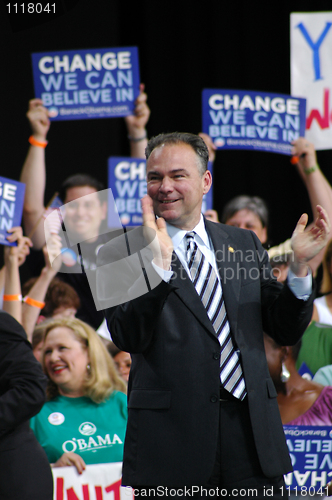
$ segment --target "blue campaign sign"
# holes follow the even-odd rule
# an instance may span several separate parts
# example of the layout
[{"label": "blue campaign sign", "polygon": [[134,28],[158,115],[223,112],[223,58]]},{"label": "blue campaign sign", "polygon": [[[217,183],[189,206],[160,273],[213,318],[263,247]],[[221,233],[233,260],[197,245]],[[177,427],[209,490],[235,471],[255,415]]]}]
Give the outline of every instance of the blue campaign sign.
[{"label": "blue campaign sign", "polygon": [[32,63],[35,92],[35,96],[42,99],[45,106],[49,109],[51,118],[56,121],[127,116],[133,112],[135,100],[139,93],[140,78],[139,74],[138,47],[127,47],[125,48],[109,48],[36,53],[32,53]]},{"label": "blue campaign sign", "polygon": [[306,494],[312,496],[315,492],[322,495],[322,499],[326,494],[326,485],[332,480],[332,426],[299,426],[283,425],[287,443],[294,471],[284,476],[287,491],[296,490],[299,496]]},{"label": "blue campaign sign", "polygon": [[[108,160],[108,186],[112,191],[118,215],[114,216],[113,204],[109,202],[108,219],[108,226],[112,227],[116,226],[116,220],[119,215],[121,222],[124,226],[130,225],[135,226],[141,225],[143,221],[140,200],[147,193],[146,174],[146,161],[142,159],[127,157],[110,157]],[[212,208],[213,200],[212,189],[203,198],[202,212]],[[209,169],[212,173],[212,164],[209,162]]]},{"label": "blue campaign sign", "polygon": [[265,151],[289,155],[291,150],[290,142],[305,134],[306,99],[298,98],[287,95],[271,93],[236,90],[218,89],[204,89],[202,93],[202,109],[203,131],[210,136],[218,149],[240,149]]},{"label": "blue campaign sign", "polygon": [[25,184],[14,180],[3,177],[0,177],[0,244],[12,246],[17,246],[16,242],[10,244],[6,238],[8,235],[7,231],[13,227],[21,225],[25,188]]}]

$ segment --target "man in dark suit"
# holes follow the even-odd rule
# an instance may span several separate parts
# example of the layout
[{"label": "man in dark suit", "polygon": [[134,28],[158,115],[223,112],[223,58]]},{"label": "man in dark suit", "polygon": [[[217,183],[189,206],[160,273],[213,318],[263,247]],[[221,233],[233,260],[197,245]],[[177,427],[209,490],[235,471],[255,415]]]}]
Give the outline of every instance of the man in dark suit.
[{"label": "man in dark suit", "polygon": [[43,449],[36,439],[29,425],[29,419],[39,412],[46,399],[46,385],[47,381],[40,364],[33,355],[32,348],[22,327],[15,319],[4,311],[0,311],[0,499],[5,500],[53,500],[53,478],[49,462]]},{"label": "man in dark suit", "polygon": [[[129,417],[124,451],[123,484],[134,486],[143,497],[151,486],[158,487],[163,496],[209,495],[211,488],[227,489],[230,495],[247,490],[247,497],[265,498],[267,488],[272,488],[274,497],[286,497],[282,475],[292,470],[278,410],[275,390],[267,368],[263,339],[263,329],[282,345],[293,345],[302,334],[311,318],[313,298],[311,276],[305,262],[322,249],[328,239],[329,222],[324,210],[317,206],[318,216],[312,231],[304,232],[308,216],[302,216],[293,234],[294,257],[288,284],[283,287],[274,279],[266,252],[253,232],[206,221],[201,214],[202,197],[211,188],[211,173],[207,170],[208,152],[203,141],[196,135],[175,133],[158,136],[150,140],[147,149],[147,196],[142,199],[143,228],[155,231],[156,237],[150,245],[153,254],[151,263],[146,262],[141,276],[128,261],[128,273],[121,267],[122,276],[107,275],[107,265],[124,257],[117,239],[108,243],[99,251],[97,275],[99,299],[111,306],[105,312],[112,339],[119,348],[132,353],[132,364],[128,389]],[[120,278],[127,284],[129,302],[118,294]],[[137,292],[145,281],[149,291],[145,294]],[[128,252],[134,254],[134,247],[126,235]],[[115,299],[108,297],[113,287]]]}]

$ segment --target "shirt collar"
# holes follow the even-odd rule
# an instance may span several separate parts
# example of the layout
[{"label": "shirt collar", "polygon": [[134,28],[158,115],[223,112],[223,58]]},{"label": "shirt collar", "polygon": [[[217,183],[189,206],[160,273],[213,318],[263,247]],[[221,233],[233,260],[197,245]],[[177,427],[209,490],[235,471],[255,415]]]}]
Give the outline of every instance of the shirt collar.
[{"label": "shirt collar", "polygon": [[[166,222],[167,231],[172,240],[174,248],[175,252],[182,242],[184,237],[190,231],[180,229]],[[191,230],[196,233],[196,237],[198,240],[198,242],[204,245],[208,248],[210,248],[210,243],[208,234],[206,230],[203,215],[201,214],[200,220],[198,224]]]}]

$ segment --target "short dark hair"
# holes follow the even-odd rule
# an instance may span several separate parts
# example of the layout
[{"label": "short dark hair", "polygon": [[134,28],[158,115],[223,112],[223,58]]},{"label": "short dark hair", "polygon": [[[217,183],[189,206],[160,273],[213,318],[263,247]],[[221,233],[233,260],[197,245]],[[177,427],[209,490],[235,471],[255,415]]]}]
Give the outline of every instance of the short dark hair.
[{"label": "short dark hair", "polygon": [[[45,305],[41,312],[44,317],[51,317],[56,309],[60,307],[80,309],[80,300],[78,294],[72,286],[57,278],[53,278],[48,288],[44,299]],[[22,287],[22,293],[24,297],[31,289],[39,277],[33,277],[26,281]]]},{"label": "short dark hair", "polygon": [[59,193],[60,198],[64,203],[68,189],[76,187],[82,187],[87,186],[96,189],[97,192],[101,191],[105,189],[103,183],[88,174],[79,173],[71,176],[66,179],[61,186]]},{"label": "short dark hair", "polygon": [[236,213],[241,210],[245,209],[249,210],[254,213],[258,216],[261,222],[263,227],[268,227],[268,223],[269,215],[268,208],[266,202],[261,198],[257,196],[240,195],[230,200],[225,206],[222,213],[221,222],[225,223]]},{"label": "short dark hair", "polygon": [[113,358],[122,351],[111,341],[110,341],[107,346],[107,349],[110,354]]},{"label": "short dark hair", "polygon": [[209,155],[208,149],[203,139],[199,136],[194,134],[181,132],[174,132],[172,133],[163,133],[151,138],[149,141],[145,150],[146,159],[148,160],[153,150],[160,146],[164,144],[176,144],[183,143],[189,145],[193,149],[196,154],[198,158],[198,166],[201,177],[207,169],[208,165]]}]

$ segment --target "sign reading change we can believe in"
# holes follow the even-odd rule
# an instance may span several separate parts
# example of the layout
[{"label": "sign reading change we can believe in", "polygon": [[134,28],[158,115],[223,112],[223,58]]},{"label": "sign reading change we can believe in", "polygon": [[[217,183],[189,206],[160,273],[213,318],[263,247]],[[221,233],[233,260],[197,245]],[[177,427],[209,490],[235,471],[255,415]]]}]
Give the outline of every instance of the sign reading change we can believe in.
[{"label": "sign reading change we can believe in", "polygon": [[306,99],[286,95],[271,93],[236,90],[218,89],[204,89],[202,95],[202,105],[203,131],[209,135],[218,149],[241,149],[267,151],[289,155],[292,147],[290,142],[304,135],[305,127]]},{"label": "sign reading change we can believe in", "polygon": [[116,117],[120,117],[132,114],[135,100],[138,96],[140,83],[138,55],[137,47],[129,47],[125,48],[111,48],[63,51],[32,54],[32,60],[35,96],[42,99],[45,106],[49,109],[51,118],[55,120],[65,120]]},{"label": "sign reading change we can believe in", "polygon": [[[286,489],[289,494],[291,490],[295,490],[296,496],[311,497],[316,493],[318,497],[325,498],[328,494],[327,484],[331,482],[332,472],[332,426],[300,426],[284,425],[284,431],[293,468],[293,471],[284,476]],[[284,491],[282,488],[282,496]]]}]

